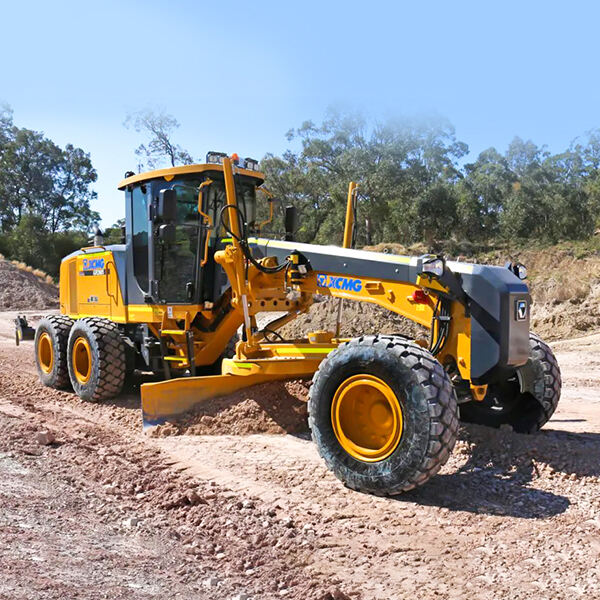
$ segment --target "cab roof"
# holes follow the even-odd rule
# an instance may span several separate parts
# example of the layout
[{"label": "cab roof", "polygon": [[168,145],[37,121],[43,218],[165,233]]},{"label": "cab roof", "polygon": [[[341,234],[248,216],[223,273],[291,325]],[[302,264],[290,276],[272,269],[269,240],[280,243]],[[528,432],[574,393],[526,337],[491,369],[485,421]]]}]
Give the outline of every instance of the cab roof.
[{"label": "cab roof", "polygon": [[[207,171],[218,172],[223,172],[223,167],[221,164],[207,163],[202,164],[194,164],[155,170],[133,175],[121,181],[117,186],[120,191],[130,185],[146,181],[163,178],[168,182],[175,177],[181,175],[200,174]],[[253,170],[237,168],[236,166],[235,171],[238,174],[253,178],[257,180],[257,185],[262,184],[265,178],[264,174]]]}]

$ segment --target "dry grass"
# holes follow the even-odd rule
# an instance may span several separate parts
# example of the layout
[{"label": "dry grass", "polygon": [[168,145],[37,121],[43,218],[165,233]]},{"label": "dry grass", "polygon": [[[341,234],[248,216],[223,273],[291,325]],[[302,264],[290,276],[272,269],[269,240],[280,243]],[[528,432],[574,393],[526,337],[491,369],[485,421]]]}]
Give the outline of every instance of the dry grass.
[{"label": "dry grass", "polygon": [[[15,260],[10,260],[9,262],[19,269],[23,271],[31,273],[39,279],[47,284],[52,285],[56,285],[53,278],[43,270],[38,268],[34,268],[24,262]],[[0,260],[5,260],[5,257],[0,253]]]},{"label": "dry grass", "polygon": [[549,251],[540,253],[528,252],[523,261],[528,267],[532,292],[535,301],[541,304],[558,304],[567,302],[578,304],[590,295],[592,288],[600,283],[600,257],[590,257],[581,259]]}]

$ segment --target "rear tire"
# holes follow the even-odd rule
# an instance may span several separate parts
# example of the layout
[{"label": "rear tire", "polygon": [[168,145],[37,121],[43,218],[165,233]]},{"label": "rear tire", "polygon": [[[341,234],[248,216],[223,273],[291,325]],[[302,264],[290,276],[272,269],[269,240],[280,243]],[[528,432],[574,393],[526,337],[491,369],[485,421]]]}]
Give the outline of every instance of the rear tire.
[{"label": "rear tire", "polygon": [[42,319],[37,327],[34,340],[34,344],[36,359],[36,365],[40,380],[46,386],[57,389],[69,389],[70,383],[67,362],[67,349],[69,334],[73,323],[72,319],[64,315],[54,315]]},{"label": "rear tire", "polygon": [[[378,495],[395,495],[423,484],[436,473],[447,460],[454,446],[458,428],[457,402],[452,383],[440,363],[428,352],[416,344],[398,337],[381,335],[361,337],[341,345],[322,361],[314,376],[309,396],[309,423],[314,441],[322,458],[335,475],[350,488]],[[400,424],[399,436],[396,423]]]},{"label": "rear tire", "polygon": [[124,345],[119,329],[115,323],[106,319],[98,318],[84,318],[75,322],[71,330],[68,343],[68,363],[70,380],[74,390],[82,399],[97,402],[111,398],[119,394],[122,390],[124,384],[126,372],[126,358]]},{"label": "rear tire", "polygon": [[[517,433],[534,433],[546,424],[555,411],[560,399],[562,381],[558,363],[550,347],[535,334],[530,333],[530,358],[525,366],[518,368],[520,372],[501,382],[490,385],[483,401],[471,401],[460,405],[460,418],[464,421],[497,428],[503,425],[510,425]],[[521,393],[520,377],[527,381],[529,390]]]}]

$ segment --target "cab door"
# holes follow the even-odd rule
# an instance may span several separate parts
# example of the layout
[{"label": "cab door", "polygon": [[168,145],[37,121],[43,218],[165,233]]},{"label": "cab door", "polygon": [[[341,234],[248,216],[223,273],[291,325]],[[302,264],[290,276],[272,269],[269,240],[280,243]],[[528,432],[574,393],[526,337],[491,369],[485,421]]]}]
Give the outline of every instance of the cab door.
[{"label": "cab door", "polygon": [[[174,185],[177,195],[177,213],[174,222],[168,224],[174,227],[174,233],[170,232],[169,239],[165,239],[161,236],[160,223],[153,223],[152,230],[153,249],[151,256],[153,278],[156,282],[156,296],[160,303],[199,304],[201,281],[201,256],[204,250],[204,239],[205,231],[198,209],[198,197],[197,186],[189,185]],[[156,182],[153,189],[154,201],[157,202],[159,191],[173,185],[166,182]]]}]

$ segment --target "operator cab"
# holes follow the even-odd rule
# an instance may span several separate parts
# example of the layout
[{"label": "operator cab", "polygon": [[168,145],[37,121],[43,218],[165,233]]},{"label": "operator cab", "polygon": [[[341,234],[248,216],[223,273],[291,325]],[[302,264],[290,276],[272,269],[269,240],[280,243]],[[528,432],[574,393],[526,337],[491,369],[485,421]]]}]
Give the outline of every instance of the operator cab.
[{"label": "operator cab", "polygon": [[[134,276],[127,283],[129,303],[174,304],[201,304],[215,301],[221,294],[226,277],[213,258],[216,251],[223,247],[222,239],[228,236],[223,224],[223,210],[226,204],[226,194],[222,163],[225,154],[210,152],[206,163],[158,170],[136,175],[128,173],[118,187],[126,192],[126,234],[128,270]],[[236,193],[240,213],[250,233],[256,232],[256,190],[264,181],[264,175],[257,171],[258,162],[249,158],[241,160],[234,155]]]}]

